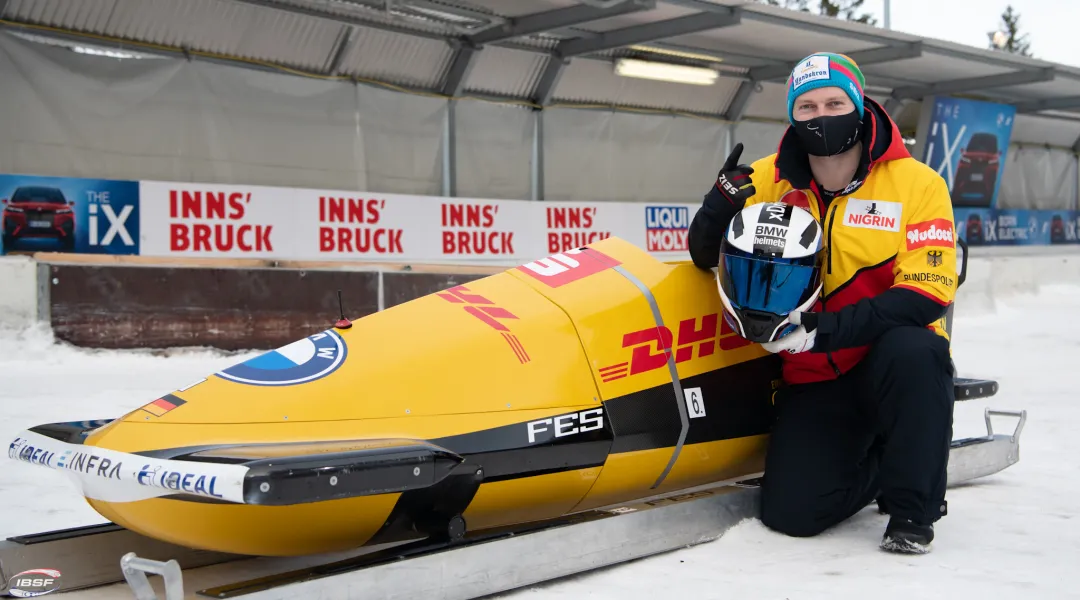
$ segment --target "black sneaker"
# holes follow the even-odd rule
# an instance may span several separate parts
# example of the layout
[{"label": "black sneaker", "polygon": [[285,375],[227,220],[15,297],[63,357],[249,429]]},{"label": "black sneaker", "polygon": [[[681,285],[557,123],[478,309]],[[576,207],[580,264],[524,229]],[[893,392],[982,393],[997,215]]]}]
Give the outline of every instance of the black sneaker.
[{"label": "black sneaker", "polygon": [[885,531],[880,547],[884,550],[891,552],[905,554],[927,554],[930,550],[930,544],[934,538],[933,525],[920,525],[908,519],[892,516]]}]

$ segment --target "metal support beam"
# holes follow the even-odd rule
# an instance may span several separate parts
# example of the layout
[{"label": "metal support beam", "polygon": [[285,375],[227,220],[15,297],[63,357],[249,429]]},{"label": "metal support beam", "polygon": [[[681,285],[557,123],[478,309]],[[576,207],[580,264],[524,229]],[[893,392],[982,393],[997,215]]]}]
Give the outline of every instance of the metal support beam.
[{"label": "metal support beam", "polygon": [[446,40],[449,36],[432,31],[396,25],[388,23],[375,23],[358,18],[345,15],[327,13],[320,10],[302,6],[282,4],[274,0],[236,0],[239,2],[269,9],[327,20],[334,22],[360,26],[392,32],[439,40]]},{"label": "metal support beam", "polygon": [[626,1],[627,0],[578,0],[581,4],[599,8],[608,8],[617,5]]},{"label": "metal support beam", "polygon": [[740,22],[741,9],[725,7],[725,11],[713,11],[695,14],[668,20],[638,25],[601,33],[600,35],[587,39],[573,39],[560,42],[555,51],[560,56],[569,57],[619,48],[687,34],[735,25]]},{"label": "metal support beam", "polygon": [[1072,152],[1080,154],[1080,137],[1078,137],[1076,141],[1074,143],[1072,147]]},{"label": "metal support beam", "polygon": [[442,94],[447,96],[454,97],[458,95],[472,69],[475,65],[475,55],[479,52],[479,48],[466,42],[460,44],[453,61],[448,71],[441,90]]},{"label": "metal support beam", "polygon": [[[888,47],[911,43],[914,36],[900,34],[880,35],[870,26],[848,23],[843,26],[835,23],[836,19],[807,14],[801,18],[770,12],[777,10],[766,7],[752,6],[748,3],[742,17],[746,20],[758,22],[831,36],[839,36],[845,39],[873,43]],[[722,6],[703,0],[663,0],[667,3],[683,7],[704,11],[722,10]],[[866,31],[859,31],[863,27]]]},{"label": "metal support beam", "polygon": [[922,57],[924,48],[922,41],[906,42],[881,47],[849,52],[845,54],[857,63],[861,68],[866,65],[892,62]]},{"label": "metal support beam", "polygon": [[744,80],[740,84],[733,97],[724,115],[724,119],[735,122],[740,121],[743,117],[757,83],[751,80]]},{"label": "metal support beam", "polygon": [[967,50],[966,47],[959,47],[955,44],[933,40],[926,40],[926,53],[998,67],[1011,66],[1021,70],[1036,67],[1040,61],[1005,52],[977,49]]},{"label": "metal support beam", "polygon": [[469,41],[478,46],[490,44],[515,38],[587,23],[607,18],[655,8],[655,0],[627,0],[622,3],[606,8],[583,5],[578,5],[531,14],[516,18],[501,26],[495,27],[469,37]]},{"label": "metal support beam", "polygon": [[1055,70],[1051,67],[1041,69],[1022,71],[936,83],[924,86],[913,86],[894,89],[892,96],[898,99],[919,99],[931,95],[970,92],[976,92],[988,89],[1051,81],[1055,78]]},{"label": "metal support beam", "polygon": [[544,106],[550,104],[553,95],[556,87],[563,74],[565,68],[569,63],[569,59],[563,59],[556,56],[550,56],[548,60],[546,67],[540,78],[535,91],[533,101],[537,104]]},{"label": "metal support beam", "polygon": [[776,81],[785,80],[790,74],[795,64],[794,60],[793,62],[750,69],[748,73],[749,77],[752,81]]},{"label": "metal support beam", "polygon": [[[481,25],[463,24],[457,24],[453,25],[462,35],[474,35],[489,28],[502,26],[509,19],[484,11],[455,5],[454,3],[428,0],[374,0],[377,4],[377,10],[390,11],[392,2],[396,2],[400,8],[407,12],[418,13],[426,16],[432,11],[443,14],[448,14],[474,21],[483,21]],[[352,0],[349,3],[371,6],[371,1],[366,3],[362,0]],[[475,32],[469,33],[466,28],[472,28]]]},{"label": "metal support beam", "polygon": [[[872,27],[848,23],[841,25],[835,19],[813,16],[807,17],[796,17],[773,13],[769,7],[759,6],[748,7],[743,13],[743,19],[832,36],[839,36],[849,40],[854,40],[890,46],[912,42],[915,36],[896,33],[889,29],[877,31],[889,31],[888,35],[879,35]],[[937,43],[928,39],[924,49],[927,54],[935,54],[999,67],[1003,63],[1009,63],[1020,69],[1034,68],[1040,61],[1008,54],[1003,52],[994,52],[973,49],[969,51],[958,45],[945,42]],[[701,0],[664,0],[668,3],[700,10],[708,10],[707,6],[718,6],[709,4]],[[1063,77],[1080,79],[1080,74],[1060,73]]]},{"label": "metal support beam", "polygon": [[868,94],[871,88],[878,88],[879,92],[886,90],[891,93],[891,90],[901,87],[905,87],[922,85],[921,82],[907,78],[897,77],[875,73],[866,73],[867,82],[866,91]]},{"label": "metal support beam", "polygon": [[356,26],[349,26],[347,25],[340,36],[327,69],[327,75],[336,75],[340,68],[344,58],[355,44],[359,37]]},{"label": "metal support beam", "polygon": [[904,106],[904,101],[891,97],[889,97],[885,102],[883,108],[895,121]]},{"label": "metal support beam", "polygon": [[870,26],[858,24],[846,27],[831,24],[837,20],[825,17],[798,18],[758,11],[758,7],[744,11],[743,16],[747,20],[831,36],[839,36],[851,41],[860,41],[884,45],[890,45],[912,41],[912,36],[884,36],[868,31],[859,31],[863,28],[874,29]]},{"label": "metal support beam", "polygon": [[723,5],[714,3],[710,0],[664,0],[665,3],[686,8],[697,10],[703,12],[726,12],[727,8]]},{"label": "metal support beam", "polygon": [[[688,46],[661,40],[655,40],[642,45],[665,50],[715,57],[722,60],[725,65],[743,68],[753,68],[781,64],[787,64],[778,60],[724,50],[708,49]],[[597,32],[593,32],[575,28],[563,28],[547,32],[571,38],[577,38],[590,39],[598,37],[603,34]],[[610,60],[609,57],[604,56],[602,60]]]},{"label": "metal support beam", "polygon": [[544,146],[544,111],[540,110],[536,110],[532,112],[534,128],[533,135],[532,162],[530,171],[531,177],[531,199],[535,201],[539,201],[544,199],[544,159],[545,155]]},{"label": "metal support beam", "polygon": [[457,100],[449,99],[447,103],[447,108],[444,119],[444,127],[442,139],[443,151],[443,169],[442,178],[443,182],[442,189],[443,196],[450,197],[456,197],[456,108]]},{"label": "metal support beam", "polygon": [[1080,108],[1080,96],[1063,97],[1039,100],[1034,100],[1023,102],[1019,102],[1015,104],[1018,113],[1029,113],[1038,112],[1046,110],[1067,110],[1076,108]]},{"label": "metal support beam", "polygon": [[56,41],[78,45],[92,46],[114,50],[118,52],[136,53],[180,60],[204,62],[255,71],[281,74],[280,70],[269,64],[254,63],[237,58],[227,58],[189,53],[181,49],[155,45],[144,45],[139,42],[126,42],[101,38],[97,36],[64,31],[44,31],[19,23],[0,23],[0,31],[8,31],[48,38]]},{"label": "metal support beam", "polygon": [[665,50],[712,56],[722,59],[723,63],[728,66],[743,68],[754,68],[786,63],[769,58],[731,51],[726,49],[722,50],[698,48],[674,43],[664,40],[658,40],[644,44]]},{"label": "metal support beam", "polygon": [[[915,42],[893,45],[845,53],[862,68],[868,65],[915,58],[922,56],[922,44],[920,40]],[[756,81],[766,81],[783,80],[788,77],[795,63],[788,63],[751,69],[749,73],[750,78]]]}]

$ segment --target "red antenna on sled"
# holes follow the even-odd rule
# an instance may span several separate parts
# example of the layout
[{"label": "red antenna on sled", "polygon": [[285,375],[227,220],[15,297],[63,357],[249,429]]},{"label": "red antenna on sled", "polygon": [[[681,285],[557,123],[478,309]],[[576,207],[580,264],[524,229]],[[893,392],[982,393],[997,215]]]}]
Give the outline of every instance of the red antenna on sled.
[{"label": "red antenna on sled", "polygon": [[342,293],[340,289],[337,292],[338,295],[340,318],[335,324],[334,327],[338,329],[347,329],[351,328],[352,324],[349,320],[345,317],[343,308]]}]

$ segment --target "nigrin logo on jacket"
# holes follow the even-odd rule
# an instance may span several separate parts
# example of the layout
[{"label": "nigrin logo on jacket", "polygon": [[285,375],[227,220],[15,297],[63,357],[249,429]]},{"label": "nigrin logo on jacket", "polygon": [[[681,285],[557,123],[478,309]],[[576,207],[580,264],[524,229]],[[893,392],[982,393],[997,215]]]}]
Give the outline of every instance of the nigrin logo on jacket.
[{"label": "nigrin logo on jacket", "polygon": [[901,203],[894,202],[869,200],[862,200],[850,198],[845,211],[843,223],[848,226],[899,232],[903,207]]}]

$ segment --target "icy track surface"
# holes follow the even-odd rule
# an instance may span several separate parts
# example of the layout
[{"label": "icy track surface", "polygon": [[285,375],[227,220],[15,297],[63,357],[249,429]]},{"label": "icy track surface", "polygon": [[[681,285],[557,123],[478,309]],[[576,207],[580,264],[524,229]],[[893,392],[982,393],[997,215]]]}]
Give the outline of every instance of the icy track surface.
[{"label": "icy track surface", "polygon": [[[1045,287],[1039,295],[1011,299],[991,314],[961,316],[954,327],[954,355],[961,375],[997,378],[1002,389],[996,398],[957,403],[954,438],[983,434],[983,408],[1028,409],[1028,421],[1022,436],[1020,462],[1004,472],[948,492],[950,514],[938,523],[933,554],[919,557],[893,556],[876,549],[887,519],[870,508],[817,538],[797,539],[774,534],[754,519],[741,524],[717,541],[502,596],[511,600],[534,600],[595,598],[659,600],[666,598],[721,599],[796,599],[815,598],[868,600],[928,598],[1080,598],[1074,577],[1080,560],[1080,400],[1075,391],[1080,377],[1080,287]],[[52,343],[47,334],[0,335],[0,433],[8,440],[21,429],[48,422],[115,417],[247,356],[207,351],[129,352],[80,350]],[[0,480],[0,537],[96,523],[103,521],[60,475],[5,459]],[[1015,419],[995,420],[997,431],[1011,431]]]}]

